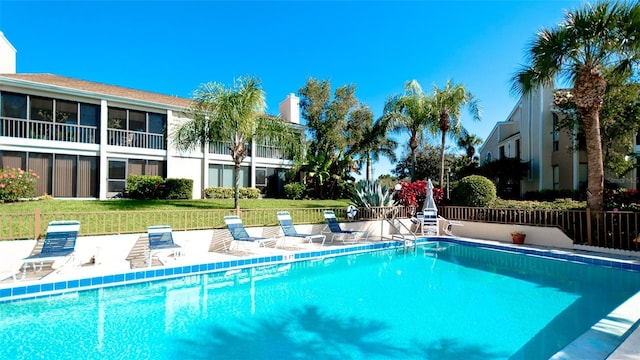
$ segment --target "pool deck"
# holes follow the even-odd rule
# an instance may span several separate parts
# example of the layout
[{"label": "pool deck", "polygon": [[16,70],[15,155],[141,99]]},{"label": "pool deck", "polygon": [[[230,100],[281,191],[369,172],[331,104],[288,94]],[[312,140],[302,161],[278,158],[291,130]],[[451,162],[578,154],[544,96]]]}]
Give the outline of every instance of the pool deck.
[{"label": "pool deck", "polygon": [[[402,247],[398,241],[379,237],[355,244],[328,243],[323,246],[318,243],[293,242],[289,239],[286,244],[281,241],[274,247],[263,248],[250,246],[243,248],[246,244],[236,244],[235,250],[222,252],[192,251],[175,258],[171,257],[164,258],[161,265],[132,269],[128,262],[118,261],[99,264],[84,264],[80,266],[65,266],[36,274],[29,268],[26,278],[22,280],[22,273],[17,274],[17,281],[9,277],[0,281],[0,302],[43,296],[89,289],[158,280],[167,278],[200,274],[233,269],[296,261]],[[639,292],[555,355],[551,359],[579,359],[583,360],[624,359],[640,360],[640,296]],[[583,250],[561,249],[532,245],[517,245],[496,241],[462,238],[440,237],[444,241],[464,243],[507,251],[513,251],[538,256],[546,256],[572,261],[588,259],[591,263],[637,270],[640,266],[640,257],[596,253]]]}]

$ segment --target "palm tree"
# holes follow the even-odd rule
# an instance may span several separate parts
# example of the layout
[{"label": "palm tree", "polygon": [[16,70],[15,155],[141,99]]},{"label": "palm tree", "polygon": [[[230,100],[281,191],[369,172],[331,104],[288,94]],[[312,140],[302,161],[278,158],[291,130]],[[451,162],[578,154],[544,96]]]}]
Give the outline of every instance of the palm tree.
[{"label": "palm tree", "polygon": [[440,132],[441,138],[441,146],[440,153],[441,163],[440,180],[439,185],[442,189],[444,183],[445,165],[445,145],[447,134],[458,137],[462,132],[461,119],[461,108],[466,105],[474,120],[479,121],[481,117],[481,110],[477,101],[469,91],[461,84],[454,84],[449,80],[443,90],[434,85],[434,90],[432,98],[432,115],[437,118],[430,124],[437,124],[432,130],[436,130]]},{"label": "palm tree", "polygon": [[257,78],[252,77],[236,78],[233,88],[226,88],[221,84],[209,82],[202,85],[194,92],[193,104],[188,112],[190,119],[178,127],[172,135],[178,151],[188,151],[193,150],[197,147],[204,147],[204,151],[208,151],[208,145],[213,142],[221,141],[229,144],[229,150],[234,163],[234,176],[235,186],[234,207],[239,214],[239,201],[240,175],[241,164],[247,155],[250,144],[256,140],[267,141],[280,147],[291,156],[298,156],[301,152],[301,131],[279,118],[266,115],[264,111],[266,106],[264,93]]},{"label": "palm tree", "polygon": [[369,107],[362,106],[350,113],[351,125],[359,130],[352,133],[358,134],[358,139],[351,139],[356,141],[347,152],[347,155],[356,154],[365,165],[366,170],[366,179],[369,183],[372,179],[372,162],[378,161],[381,154],[385,156],[394,163],[396,161],[395,150],[397,146],[397,142],[387,137],[387,130],[383,121],[379,118],[375,123],[373,120],[373,114]]},{"label": "palm tree", "polygon": [[638,60],[640,41],[640,5],[636,2],[631,3],[620,1],[604,1],[585,5],[575,10],[566,12],[562,23],[551,29],[544,29],[539,32],[528,50],[529,63],[521,68],[512,78],[512,90],[519,95],[526,94],[541,86],[553,85],[557,75],[562,75],[572,83],[574,99],[584,125],[588,160],[587,207],[593,210],[603,210],[604,171],[599,118],[607,85],[604,73],[606,67],[611,66],[618,72],[632,71]]},{"label": "palm tree", "polygon": [[463,127],[457,140],[458,147],[464,150],[466,156],[471,163],[474,158],[476,151],[476,147],[483,143],[482,139],[473,134],[468,133],[468,131]]},{"label": "palm tree", "polygon": [[410,149],[412,159],[411,178],[415,182],[416,165],[417,161],[416,156],[416,150],[424,133],[432,124],[431,109],[431,100],[429,96],[423,92],[421,87],[416,80],[412,80],[405,83],[405,89],[403,94],[390,97],[385,104],[383,116],[381,120],[381,126],[386,127],[394,131],[408,130],[410,134],[408,145]]}]

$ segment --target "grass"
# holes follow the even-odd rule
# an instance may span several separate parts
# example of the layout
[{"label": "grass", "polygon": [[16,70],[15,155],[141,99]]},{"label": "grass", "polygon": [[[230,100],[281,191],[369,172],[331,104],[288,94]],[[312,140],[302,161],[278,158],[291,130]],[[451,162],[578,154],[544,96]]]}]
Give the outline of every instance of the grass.
[{"label": "grass", "polygon": [[[43,213],[70,212],[98,212],[121,211],[146,211],[169,210],[196,210],[219,209],[234,209],[234,199],[179,200],[138,200],[122,199],[101,201],[97,200],[42,200],[0,204],[0,214],[32,213],[39,208]],[[350,202],[346,200],[297,200],[275,199],[240,199],[241,209],[277,209],[318,208],[339,208],[346,207]]]},{"label": "grass", "polygon": [[[155,200],[151,201],[122,199],[101,201],[97,200],[39,200],[0,204],[0,240],[23,239],[41,236],[50,220],[72,219],[81,221],[81,235],[98,235],[145,232],[148,225],[166,224],[181,230],[192,230],[224,227],[223,216],[233,214],[234,204],[233,199],[183,200]],[[324,208],[343,209],[349,204],[349,200],[296,200],[274,199],[241,199],[240,204],[242,210],[251,210],[242,214],[245,226],[277,225],[276,210],[290,210],[299,222],[311,223],[324,221],[321,211],[306,209],[320,209]],[[35,216],[39,209],[40,217]]]}]

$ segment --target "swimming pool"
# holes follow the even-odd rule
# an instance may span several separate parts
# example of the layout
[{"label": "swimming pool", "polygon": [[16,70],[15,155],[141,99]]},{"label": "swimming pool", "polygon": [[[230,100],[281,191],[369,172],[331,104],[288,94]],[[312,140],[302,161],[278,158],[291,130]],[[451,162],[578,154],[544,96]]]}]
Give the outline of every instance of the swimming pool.
[{"label": "swimming pool", "polygon": [[58,296],[0,304],[0,358],[95,359],[298,359],[302,358],[325,359],[463,359],[549,358],[640,289],[640,273],[441,242],[436,249],[428,246],[408,253],[389,250],[201,275],[194,275],[176,279],[72,293]]}]

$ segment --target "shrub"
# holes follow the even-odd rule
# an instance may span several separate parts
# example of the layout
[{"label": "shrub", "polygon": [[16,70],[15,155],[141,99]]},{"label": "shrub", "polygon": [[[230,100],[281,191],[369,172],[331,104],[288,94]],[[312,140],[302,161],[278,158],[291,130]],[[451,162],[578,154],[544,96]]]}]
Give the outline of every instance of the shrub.
[{"label": "shrub", "polygon": [[[402,182],[401,184],[402,188],[397,193],[400,203],[406,206],[410,206],[415,207],[422,206],[426,198],[427,185],[427,181],[419,180],[412,183],[408,182]],[[440,188],[433,188],[432,191],[436,205],[441,205],[444,197],[444,191]]]},{"label": "shrub", "polygon": [[125,197],[133,199],[143,200],[164,199],[192,199],[193,179],[171,178],[164,179],[160,176],[136,175],[130,175],[127,179],[127,186],[124,193]]},{"label": "shrub", "polygon": [[193,195],[193,179],[177,178],[166,178],[165,183],[166,199],[191,199]]},{"label": "shrub", "polygon": [[285,198],[290,199],[296,200],[303,199],[305,194],[306,186],[304,183],[298,182],[294,182],[286,184],[284,186]]},{"label": "shrub", "polygon": [[127,179],[127,185],[124,194],[127,198],[143,200],[159,199],[163,199],[165,195],[165,188],[164,179],[160,176],[134,175],[130,175]]},{"label": "shrub", "polygon": [[240,199],[256,199],[260,198],[261,193],[260,189],[256,188],[240,188],[239,191],[239,195]]},{"label": "shrub", "polygon": [[362,181],[357,183],[353,192],[351,195],[351,199],[357,207],[379,207],[377,206],[387,207],[394,206],[395,202],[393,194],[393,190],[379,184],[378,181]]},{"label": "shrub", "polygon": [[557,199],[571,199],[575,200],[582,201],[586,200],[586,191],[582,190],[560,189],[556,190],[550,189],[546,189],[538,191],[530,191],[524,194],[524,200],[543,201],[553,201]]},{"label": "shrub", "polygon": [[[210,187],[205,189],[205,194],[206,198],[211,199],[230,199],[234,198],[235,194],[234,188],[230,187]],[[259,189],[255,188],[239,188],[239,197],[242,199],[254,199],[259,198],[261,193]]]},{"label": "shrub", "polygon": [[453,202],[455,205],[476,207],[485,207],[491,205],[497,198],[495,185],[487,178],[479,175],[470,175],[460,180],[453,192]]},{"label": "shrub", "polygon": [[35,172],[14,168],[8,169],[0,169],[0,201],[7,202],[12,202],[26,198],[35,198],[35,192],[36,182],[39,177]]}]

